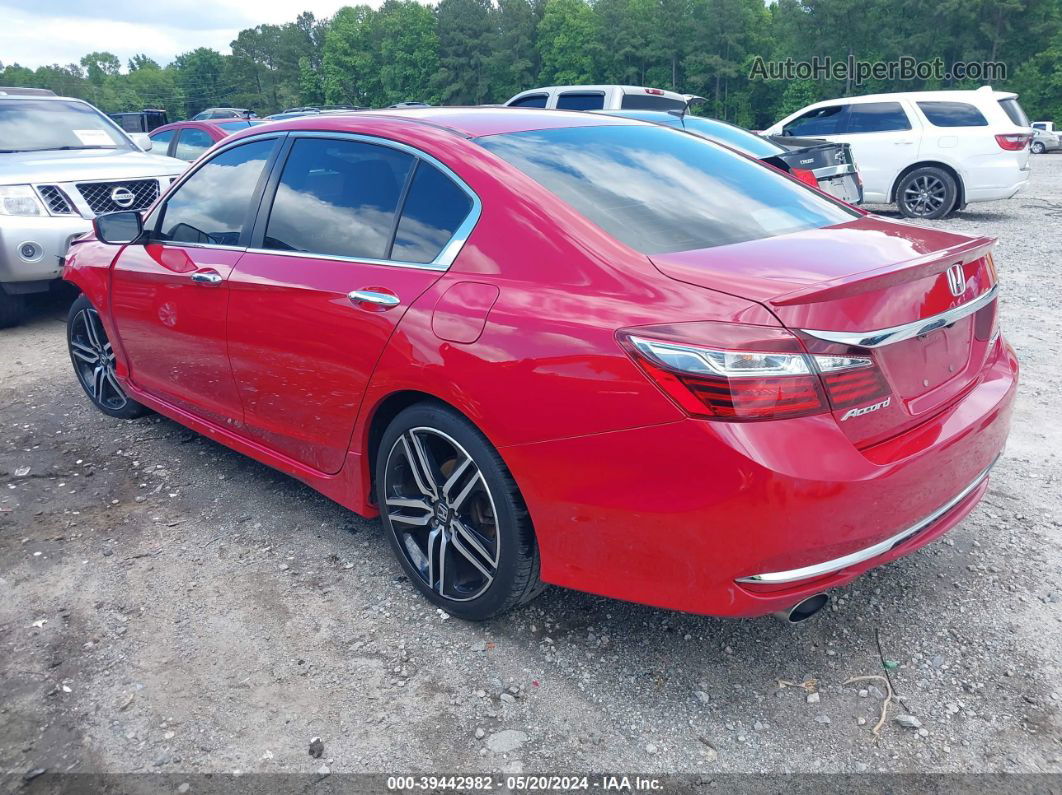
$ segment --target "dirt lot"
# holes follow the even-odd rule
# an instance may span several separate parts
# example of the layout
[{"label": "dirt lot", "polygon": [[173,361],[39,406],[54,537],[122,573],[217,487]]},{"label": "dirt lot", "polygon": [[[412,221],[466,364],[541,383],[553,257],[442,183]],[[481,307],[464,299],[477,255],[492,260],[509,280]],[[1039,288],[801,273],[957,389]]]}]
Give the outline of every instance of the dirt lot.
[{"label": "dirt lot", "polygon": [[[691,771],[878,771],[1062,772],[1062,604],[1060,367],[1059,253],[1062,249],[1062,155],[1035,156],[1032,183],[1016,200],[975,206],[939,227],[998,236],[1004,328],[1024,365],[1012,439],[979,509],[944,540],[855,582],[813,621],[791,628],[769,618],[738,622],[678,614],[552,589],[526,609],[484,626],[461,623],[430,608],[403,579],[377,524],[361,520],[303,486],[158,417],[120,423],[92,410],[75,382],[66,354],[61,301],[40,302],[29,325],[0,333],[0,766],[9,788],[19,788],[27,771],[189,772]],[[883,659],[901,699],[875,739],[885,683],[844,681],[883,673]],[[324,742],[321,759],[307,753],[315,736]],[[894,721],[896,715],[913,715],[921,729]]]}]

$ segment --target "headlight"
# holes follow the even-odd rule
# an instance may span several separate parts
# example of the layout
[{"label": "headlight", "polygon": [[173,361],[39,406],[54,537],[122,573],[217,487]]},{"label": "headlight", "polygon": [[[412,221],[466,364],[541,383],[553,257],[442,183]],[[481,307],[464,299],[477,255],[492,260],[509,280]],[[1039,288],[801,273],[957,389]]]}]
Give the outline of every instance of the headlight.
[{"label": "headlight", "polygon": [[0,186],[0,215],[19,216],[38,216],[46,214],[43,206],[31,187],[27,185],[17,185],[15,186]]}]

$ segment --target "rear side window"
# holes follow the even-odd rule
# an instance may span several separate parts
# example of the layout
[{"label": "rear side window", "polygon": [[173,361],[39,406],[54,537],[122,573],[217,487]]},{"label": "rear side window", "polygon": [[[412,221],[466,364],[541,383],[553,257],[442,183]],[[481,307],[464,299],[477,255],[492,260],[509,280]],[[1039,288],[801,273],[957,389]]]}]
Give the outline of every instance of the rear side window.
[{"label": "rear side window", "polygon": [[648,254],[720,246],[847,222],[858,214],[745,157],[687,133],[655,125],[626,125],[565,128],[480,137],[477,142],[536,180],[606,232],[632,248]]},{"label": "rear side window", "polygon": [[414,162],[413,156],[389,147],[357,141],[306,138],[295,141],[285,164],[269,216],[263,243],[263,248],[357,259],[387,259],[399,202]]},{"label": "rear side window", "polygon": [[472,198],[438,169],[426,162],[420,160],[405,201],[389,259],[414,263],[430,263],[439,255],[472,209]]},{"label": "rear side window", "polygon": [[842,125],[846,118],[846,106],[838,105],[814,109],[804,114],[783,126],[783,135],[796,136],[808,136],[837,134],[844,131]]},{"label": "rear side window", "polygon": [[156,227],[155,239],[175,243],[236,246],[240,244],[241,235],[246,224],[251,200],[255,193],[265,165],[274,148],[275,140],[264,140],[241,145],[218,154],[196,171],[168,198]]},{"label": "rear side window", "polygon": [[684,101],[665,96],[648,94],[644,93],[624,93],[621,105],[621,109],[638,110],[652,110],[657,111],[680,110],[684,109],[686,105]]},{"label": "rear side window", "polygon": [[545,94],[534,94],[519,98],[510,103],[508,107],[521,107],[546,108],[548,96]]},{"label": "rear side window", "polygon": [[176,130],[169,130],[151,134],[149,137],[153,143],[152,150],[153,154],[165,154],[170,142],[175,134]]},{"label": "rear side window", "polygon": [[604,92],[567,92],[559,95],[556,106],[558,109],[581,110],[594,110],[603,109],[604,105]]},{"label": "rear side window", "polygon": [[194,160],[213,145],[214,141],[208,133],[198,128],[186,128],[179,131],[175,150],[174,157],[188,161]]},{"label": "rear side window", "polygon": [[907,130],[911,129],[910,122],[900,103],[894,102],[857,103],[850,106],[847,129],[842,131],[852,134],[890,131]]},{"label": "rear side window", "polygon": [[919,108],[931,124],[938,127],[970,127],[987,126],[988,122],[976,107],[967,103],[953,102],[917,102]]},{"label": "rear side window", "polygon": [[999,104],[1012,122],[1016,125],[1022,127],[1029,127],[1030,123],[1028,118],[1016,98],[1007,98],[999,100]]}]

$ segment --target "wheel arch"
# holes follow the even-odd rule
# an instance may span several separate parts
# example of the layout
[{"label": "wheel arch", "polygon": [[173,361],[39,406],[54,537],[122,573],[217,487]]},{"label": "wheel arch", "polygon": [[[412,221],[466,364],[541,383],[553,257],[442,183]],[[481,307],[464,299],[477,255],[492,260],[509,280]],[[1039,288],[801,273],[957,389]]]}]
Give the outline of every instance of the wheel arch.
[{"label": "wheel arch", "polygon": [[[482,427],[468,413],[453,403],[437,395],[416,389],[401,389],[388,394],[374,404],[365,420],[364,427],[364,453],[367,501],[375,507],[376,462],[379,446],[386,428],[403,410],[419,403],[431,403],[449,409],[457,414],[478,430],[504,459],[502,452]],[[510,475],[516,480],[515,476],[510,468]]]},{"label": "wheel arch", "polygon": [[927,167],[933,167],[938,168],[948,173],[955,179],[957,187],[956,203],[954,209],[960,209],[965,206],[965,186],[962,176],[954,166],[939,160],[922,160],[905,167],[895,178],[889,192],[888,203],[896,203],[896,192],[899,184],[905,176],[920,168]]}]

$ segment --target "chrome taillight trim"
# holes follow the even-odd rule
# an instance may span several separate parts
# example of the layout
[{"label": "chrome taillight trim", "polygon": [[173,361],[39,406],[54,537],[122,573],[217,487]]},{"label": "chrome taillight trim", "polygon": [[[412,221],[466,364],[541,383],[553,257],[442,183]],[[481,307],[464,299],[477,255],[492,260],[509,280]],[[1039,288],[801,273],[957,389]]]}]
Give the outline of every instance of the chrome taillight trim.
[{"label": "chrome taillight trim", "polygon": [[841,557],[797,569],[757,574],[748,577],[738,578],[737,582],[760,584],[782,584],[820,577],[879,556],[889,551],[902,542],[924,530],[942,518],[957,506],[981,485],[998,459],[998,457],[957,495],[935,511],[915,524],[892,536],[876,544]]},{"label": "chrome taillight trim", "polygon": [[978,311],[996,299],[999,286],[993,286],[979,297],[934,316],[894,327],[872,331],[842,332],[821,330],[801,329],[804,334],[826,341],[861,347],[874,348],[896,343],[917,337],[947,326],[965,317]]}]

